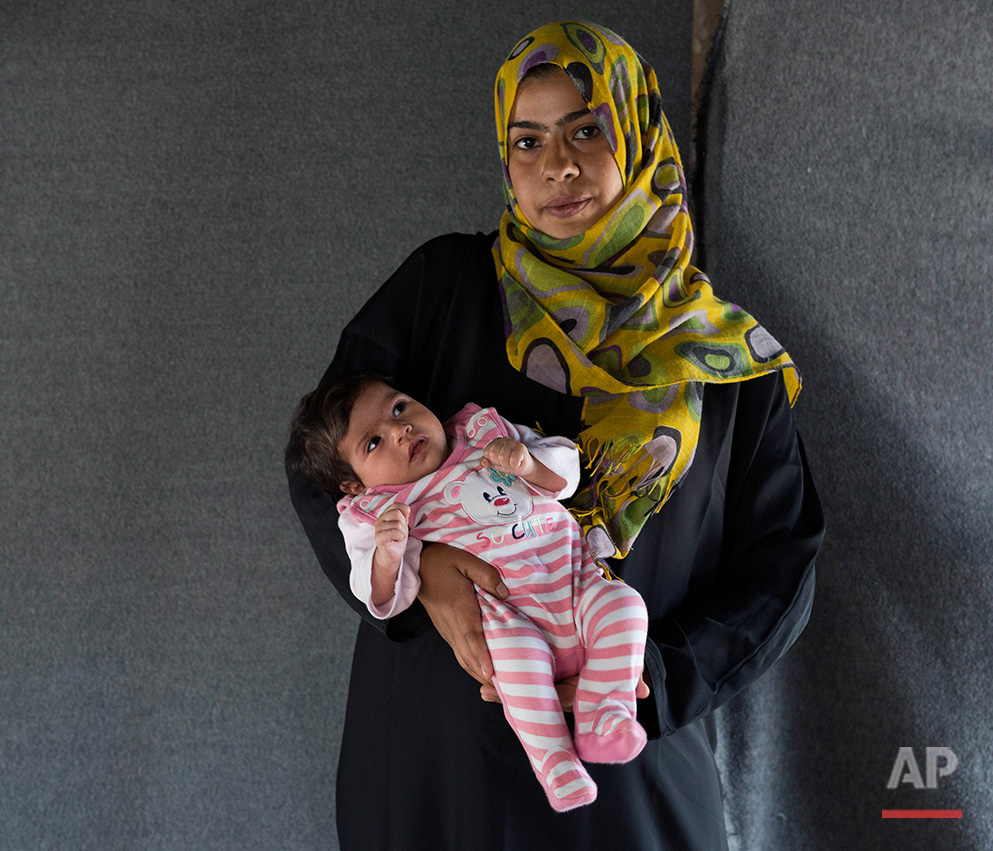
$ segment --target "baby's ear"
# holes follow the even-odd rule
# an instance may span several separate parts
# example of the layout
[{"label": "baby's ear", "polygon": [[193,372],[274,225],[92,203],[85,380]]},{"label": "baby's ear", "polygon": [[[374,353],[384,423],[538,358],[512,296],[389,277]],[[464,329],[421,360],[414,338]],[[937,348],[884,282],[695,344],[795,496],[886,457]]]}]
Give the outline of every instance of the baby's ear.
[{"label": "baby's ear", "polygon": [[359,480],[347,480],[340,483],[339,488],[344,493],[353,496],[357,496],[364,493],[365,489]]}]

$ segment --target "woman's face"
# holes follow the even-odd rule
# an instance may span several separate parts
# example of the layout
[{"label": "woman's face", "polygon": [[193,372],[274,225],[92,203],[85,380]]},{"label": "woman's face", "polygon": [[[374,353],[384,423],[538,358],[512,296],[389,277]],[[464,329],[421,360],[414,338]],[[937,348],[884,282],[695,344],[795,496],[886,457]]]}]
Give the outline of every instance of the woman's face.
[{"label": "woman's face", "polygon": [[581,234],[601,218],[623,194],[623,181],[609,146],[573,82],[561,68],[554,66],[555,71],[546,75],[526,77],[518,89],[510,115],[508,131],[508,165],[512,186],[522,212],[533,227],[554,238],[565,239]]}]

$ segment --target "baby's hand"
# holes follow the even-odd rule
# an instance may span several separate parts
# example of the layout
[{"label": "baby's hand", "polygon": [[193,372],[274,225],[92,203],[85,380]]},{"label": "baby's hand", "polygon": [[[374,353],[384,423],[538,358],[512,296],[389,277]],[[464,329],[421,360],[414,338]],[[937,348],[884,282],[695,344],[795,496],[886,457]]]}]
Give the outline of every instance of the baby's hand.
[{"label": "baby's hand", "polygon": [[510,474],[525,478],[533,473],[535,469],[535,461],[526,446],[521,442],[505,437],[498,437],[491,441],[484,449],[482,465],[486,467],[491,467],[502,473]]},{"label": "baby's hand", "polygon": [[375,528],[375,544],[377,549],[392,562],[399,562],[403,557],[409,533],[408,521],[411,509],[408,505],[401,503],[394,503],[385,510],[376,521]]}]

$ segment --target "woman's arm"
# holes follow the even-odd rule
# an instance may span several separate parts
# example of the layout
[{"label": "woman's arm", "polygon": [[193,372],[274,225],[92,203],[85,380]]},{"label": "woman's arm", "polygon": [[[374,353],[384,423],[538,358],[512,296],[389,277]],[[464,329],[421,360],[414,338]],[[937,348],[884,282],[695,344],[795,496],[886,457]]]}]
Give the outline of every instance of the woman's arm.
[{"label": "woman's arm", "polygon": [[451,647],[460,665],[479,683],[490,683],[493,672],[488,649],[484,638],[480,611],[474,583],[500,599],[508,597],[508,592],[495,568],[463,550],[443,544],[435,543],[425,548],[421,557],[421,584],[418,597],[438,632]]},{"label": "woman's arm", "polygon": [[[451,292],[458,287],[467,262],[479,263],[492,276],[488,245],[493,240],[483,238],[454,235],[435,239],[416,250],[376,292],[343,331],[328,373],[373,372],[392,377],[397,384],[433,409],[438,408],[440,395],[454,397],[458,390],[440,382],[450,379],[452,363],[437,347],[442,336],[450,348],[457,338],[443,330],[454,324],[446,315],[452,308]],[[323,571],[338,591],[360,616],[395,640],[407,640],[440,623],[439,630],[452,643],[451,634],[459,635],[457,656],[471,659],[488,658],[482,638],[477,604],[474,615],[465,603],[470,594],[474,600],[472,581],[496,595],[500,575],[488,565],[463,553],[457,560],[430,554],[439,545],[428,545],[422,552],[422,572],[427,554],[428,571],[448,569],[459,574],[427,595],[434,613],[430,616],[418,601],[398,615],[385,621],[375,619],[349,589],[350,564],[338,526],[337,495],[300,475],[289,476],[290,497]],[[443,607],[453,610],[444,615]]]},{"label": "woman's arm", "polygon": [[[824,535],[824,519],[782,383],[776,375],[742,383],[730,421],[722,532],[705,528],[683,529],[683,535],[720,535],[720,570],[703,588],[689,594],[692,601],[676,607],[672,614],[650,622],[646,662],[656,710],[638,716],[650,734],[664,735],[716,709],[767,670],[793,644],[808,620],[814,592],[814,561]],[[664,572],[666,559],[663,546],[659,569]]]}]

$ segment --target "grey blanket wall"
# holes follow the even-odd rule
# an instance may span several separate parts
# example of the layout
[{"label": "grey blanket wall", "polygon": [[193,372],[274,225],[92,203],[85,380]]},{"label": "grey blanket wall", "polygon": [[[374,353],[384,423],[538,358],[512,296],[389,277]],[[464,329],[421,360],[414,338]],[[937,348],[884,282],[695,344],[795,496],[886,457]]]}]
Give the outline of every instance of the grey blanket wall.
[{"label": "grey blanket wall", "polygon": [[[988,848],[993,831],[993,671],[990,614],[993,609],[993,388],[989,374],[993,341],[993,6],[970,2],[803,3],[786,0],[732,0],[707,116],[701,207],[706,265],[719,292],[751,309],[789,348],[807,379],[796,412],[830,523],[812,618],[798,645],[765,680],[722,713],[722,756],[728,775],[729,821],[740,849]],[[883,809],[962,809],[962,820],[882,820]],[[897,764],[897,788],[887,787]]]},{"label": "grey blanket wall", "polygon": [[356,619],[321,573],[289,503],[281,459],[291,409],[327,367],[342,325],[409,252],[437,233],[495,229],[503,204],[492,118],[492,77],[515,40],[539,24],[565,17],[588,18],[628,35],[658,67],[666,85],[668,111],[683,147],[688,148],[691,4],[682,0],[620,8],[615,2],[393,3],[104,0],[93,2],[5,2],[0,9],[0,781],[0,849],[334,849],[334,773]]}]

